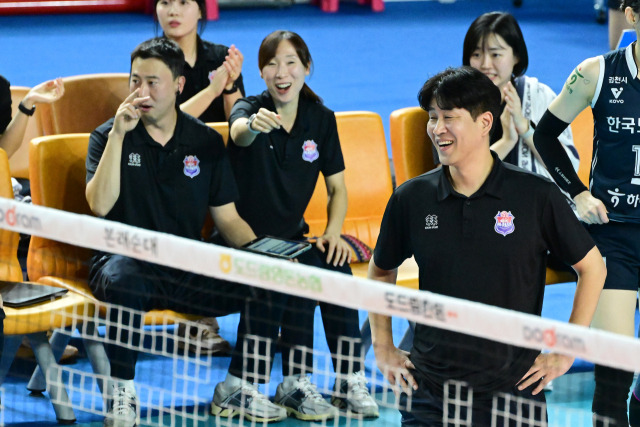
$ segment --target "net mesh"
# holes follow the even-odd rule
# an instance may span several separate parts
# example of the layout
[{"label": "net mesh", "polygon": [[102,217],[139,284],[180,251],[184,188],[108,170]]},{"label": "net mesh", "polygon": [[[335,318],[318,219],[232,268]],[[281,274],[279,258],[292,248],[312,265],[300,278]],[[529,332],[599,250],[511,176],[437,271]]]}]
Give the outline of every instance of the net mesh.
[{"label": "net mesh", "polygon": [[[238,416],[230,418],[209,413],[216,385],[225,379],[231,362],[230,352],[240,351],[242,378],[259,382],[259,391],[273,400],[287,370],[308,373],[325,402],[350,397],[336,386],[344,377],[335,368],[348,374],[360,368],[379,409],[379,417],[366,418],[344,408],[332,419],[313,419],[314,425],[399,425],[402,416],[422,416],[434,401],[444,426],[579,426],[594,425],[590,406],[594,388],[593,363],[601,364],[633,372],[640,363],[640,347],[634,339],[578,327],[556,320],[526,315],[403,288],[389,286],[310,267],[80,216],[2,199],[0,209],[32,220],[0,221],[0,227],[47,238],[52,242],[114,253],[182,271],[251,286],[252,292],[237,295],[243,307],[285,303],[280,309],[292,313],[289,335],[304,335],[309,327],[300,320],[305,301],[316,307],[311,326],[314,346],[300,346],[283,332],[271,339],[248,332],[236,349],[238,326],[243,320],[238,312],[219,317],[221,308],[209,302],[226,297],[213,285],[203,291],[203,282],[191,282],[180,274],[161,276],[168,286],[199,293],[201,299],[185,305],[179,294],[148,296],[131,286],[132,298],[151,298],[158,308],[182,308],[176,312],[148,312],[87,298],[89,259],[60,259],[62,252],[53,251],[48,263],[43,261],[40,284],[64,283],[77,286],[59,299],[21,308],[6,308],[5,339],[1,371],[2,375],[0,425],[41,424],[76,419],[79,424],[102,422],[111,404],[109,391],[114,384],[107,355],[124,348],[137,352],[134,383],[140,425],[213,425],[228,426],[264,424]],[[368,311],[393,316],[392,330],[396,344],[410,351],[415,323],[436,335],[458,337],[448,344],[446,356],[433,362],[434,370],[451,369],[440,390],[419,376],[420,388],[430,390],[431,396],[420,393],[399,395],[398,389],[387,381],[390,372],[376,364],[366,325]],[[579,358],[568,373],[554,380],[544,402],[507,393],[485,393],[485,383],[502,383],[524,368],[502,366],[516,347],[564,352]],[[328,348],[325,327],[332,314],[322,303],[358,310],[358,326],[364,326],[362,335],[336,337],[337,352]],[[59,357],[68,342],[81,350],[73,364],[51,363],[45,374],[36,369],[36,363]],[[560,298],[568,316],[575,284],[558,285]],[[265,288],[297,299],[260,299]],[[83,264],[71,274],[52,274],[62,264]],[[249,312],[257,324],[277,323],[273,317],[257,318],[262,312]],[[139,273],[141,283],[157,280],[158,274]],[[482,387],[474,386],[478,379],[468,373],[482,371]],[[219,332],[211,322],[200,321],[218,315]],[[87,299],[68,301],[80,291]],[[616,425],[604,417],[596,425]],[[31,351],[21,345],[27,333]],[[284,425],[299,425],[291,415]]]}]

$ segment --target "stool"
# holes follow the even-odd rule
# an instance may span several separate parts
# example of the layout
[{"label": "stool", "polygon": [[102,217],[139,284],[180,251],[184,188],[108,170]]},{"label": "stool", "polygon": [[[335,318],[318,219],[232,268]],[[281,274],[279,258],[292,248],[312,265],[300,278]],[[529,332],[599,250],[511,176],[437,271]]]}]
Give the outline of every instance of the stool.
[{"label": "stool", "polygon": [[[206,20],[219,20],[219,9],[218,5],[217,0],[206,0],[207,13]],[[154,5],[155,1],[151,0],[146,1],[145,13],[150,14],[155,14]]]},{"label": "stool", "polygon": [[[320,6],[323,12],[337,12],[339,7],[339,0],[313,0],[312,3]],[[358,0],[358,4],[363,5],[370,4],[373,11],[380,12],[384,10],[384,0]]]}]

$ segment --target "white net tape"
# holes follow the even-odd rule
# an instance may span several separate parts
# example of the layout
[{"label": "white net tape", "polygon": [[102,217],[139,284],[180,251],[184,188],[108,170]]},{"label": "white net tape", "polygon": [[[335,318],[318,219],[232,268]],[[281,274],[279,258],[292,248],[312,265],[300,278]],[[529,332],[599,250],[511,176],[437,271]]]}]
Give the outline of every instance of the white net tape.
[{"label": "white net tape", "polygon": [[0,199],[0,227],[84,247],[97,249],[229,281],[233,281],[358,309],[365,308],[370,311],[391,316],[399,316],[424,324],[528,348],[553,350],[592,361],[604,365],[632,371],[640,370],[640,343],[635,339],[478,303],[400,287],[391,287],[382,283],[356,277],[349,277],[336,273],[240,251],[90,217],[27,204],[21,204],[8,199]]},{"label": "white net tape", "polygon": [[[94,218],[16,202],[9,199],[0,199],[0,227],[84,247],[101,250],[229,281],[238,282],[281,292],[392,316],[402,317],[420,323],[523,347],[561,352],[600,364],[630,371],[640,370],[640,343],[634,339],[513,311],[400,287],[392,287],[382,283],[320,270],[302,265],[226,248]],[[136,384],[139,399],[147,409],[142,423],[157,425],[182,425],[187,421],[195,425],[209,419],[208,410],[192,411],[193,406],[208,408],[209,401],[201,398],[200,389],[206,388],[210,394],[215,385],[211,372],[212,359],[195,344],[195,353],[187,351],[190,337],[175,333],[179,329],[162,326],[137,331],[142,335],[139,346],[124,343],[130,348],[173,360],[172,380],[168,384],[166,378],[157,384]],[[66,367],[48,372],[48,383],[66,387],[74,408],[98,415],[104,415],[103,395],[97,391],[107,376],[71,369]],[[109,325],[108,317],[103,315],[110,310],[123,311],[121,307],[99,303],[92,318],[78,312],[64,313],[68,316],[69,332],[79,328],[82,337],[105,343],[110,342],[107,336],[95,334],[95,325]],[[451,383],[446,386],[455,388],[454,398],[444,403],[445,418],[454,426],[472,425],[461,408],[470,408],[472,401],[463,384]],[[398,407],[388,384],[379,384],[376,376],[369,378],[370,386],[384,390],[377,400],[381,406]],[[575,425],[576,415],[557,414],[549,410],[549,425]],[[314,353],[314,371],[332,372],[330,355]],[[494,402],[494,425],[498,426],[508,422],[512,415],[499,409],[505,407]],[[318,388],[321,393],[332,394],[334,377],[326,376]],[[216,419],[216,425],[237,425],[237,421]],[[347,425],[362,425],[362,419],[347,418]],[[200,328],[204,326],[188,321],[182,321],[187,327]],[[131,326],[119,322],[119,331],[132,330]],[[321,425],[338,425],[337,420],[324,421]],[[518,407],[536,403],[522,401],[516,403]],[[343,339],[340,345],[353,346],[352,342]],[[590,424],[591,414],[581,414]],[[516,422],[526,421],[515,415]],[[503,396],[498,398],[511,399],[515,397]],[[4,389],[0,389],[4,403]]]}]

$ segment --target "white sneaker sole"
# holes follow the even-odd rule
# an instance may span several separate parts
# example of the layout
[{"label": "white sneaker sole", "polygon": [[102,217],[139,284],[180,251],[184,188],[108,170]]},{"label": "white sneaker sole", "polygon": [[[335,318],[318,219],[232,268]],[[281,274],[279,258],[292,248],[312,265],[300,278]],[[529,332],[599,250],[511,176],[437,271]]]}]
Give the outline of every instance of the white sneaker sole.
[{"label": "white sneaker sole", "polygon": [[349,407],[347,401],[336,397],[332,397],[331,403],[338,408],[342,410],[346,410],[347,415],[351,417],[370,418],[379,418],[379,409],[372,408],[371,410],[362,412],[356,411]]},{"label": "white sneaker sole", "polygon": [[275,403],[277,405],[285,409],[288,415],[292,415],[296,418],[303,421],[323,421],[333,419],[339,415],[339,413],[326,414],[322,415],[312,414],[305,414],[298,411],[294,409],[281,404]]},{"label": "white sneaker sole", "polygon": [[210,406],[210,414],[217,417],[230,418],[237,416],[243,417],[249,421],[253,422],[266,423],[282,421],[288,417],[286,415],[282,416],[275,416],[270,418],[264,417],[255,416],[245,411],[243,411],[237,408],[223,408],[212,402]]}]

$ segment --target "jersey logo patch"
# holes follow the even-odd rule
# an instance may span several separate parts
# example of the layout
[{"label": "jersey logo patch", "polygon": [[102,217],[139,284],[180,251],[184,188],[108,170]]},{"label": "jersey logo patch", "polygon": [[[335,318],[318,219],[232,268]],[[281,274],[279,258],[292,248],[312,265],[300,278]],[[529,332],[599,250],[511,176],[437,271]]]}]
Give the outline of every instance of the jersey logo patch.
[{"label": "jersey logo patch", "polygon": [[129,154],[129,158],[128,165],[130,166],[141,167],[141,158],[140,154],[136,153],[131,153]]},{"label": "jersey logo patch", "polygon": [[611,91],[615,99],[609,99],[609,103],[614,104],[624,104],[624,99],[619,99],[624,88],[620,87],[621,88],[611,88]]},{"label": "jersey logo patch", "polygon": [[438,219],[437,215],[427,215],[425,218],[425,230],[436,229],[438,229]]},{"label": "jersey logo patch", "polygon": [[312,140],[305,140],[302,146],[302,159],[306,161],[311,163],[319,158],[319,153],[317,148],[317,144]]},{"label": "jersey logo patch", "polygon": [[618,99],[621,94],[623,90],[623,88],[611,88],[611,90],[616,100],[617,99]]},{"label": "jersey logo patch", "polygon": [[183,161],[184,165],[184,170],[183,168],[184,174],[188,177],[193,178],[198,175],[199,175],[200,171],[199,160],[196,156],[190,155],[186,155]]},{"label": "jersey logo patch", "polygon": [[494,217],[496,221],[494,229],[498,234],[505,236],[514,232],[515,228],[514,221],[515,217],[511,213],[510,211],[498,211],[497,215]]}]

